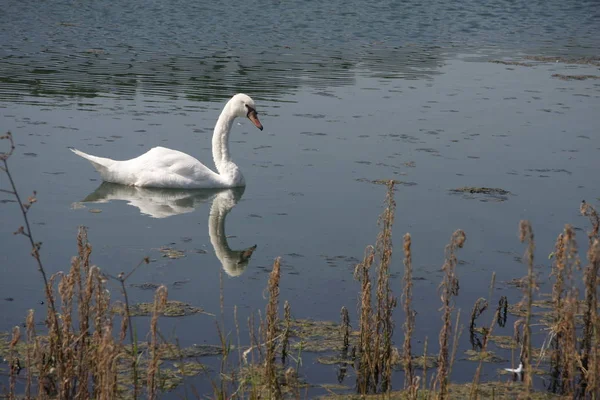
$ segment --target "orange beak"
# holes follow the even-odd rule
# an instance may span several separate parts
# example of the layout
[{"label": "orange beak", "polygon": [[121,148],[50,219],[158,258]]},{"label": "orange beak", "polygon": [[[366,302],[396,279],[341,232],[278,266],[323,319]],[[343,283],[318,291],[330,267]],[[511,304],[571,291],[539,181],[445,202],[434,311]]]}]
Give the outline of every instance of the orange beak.
[{"label": "orange beak", "polygon": [[259,130],[263,131],[263,127],[257,116],[257,114],[255,110],[251,110],[247,115],[247,116]]}]

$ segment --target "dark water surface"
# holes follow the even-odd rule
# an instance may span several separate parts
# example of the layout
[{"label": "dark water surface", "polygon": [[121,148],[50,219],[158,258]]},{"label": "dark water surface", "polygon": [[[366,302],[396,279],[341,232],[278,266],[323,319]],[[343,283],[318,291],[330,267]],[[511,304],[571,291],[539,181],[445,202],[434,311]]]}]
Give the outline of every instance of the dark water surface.
[{"label": "dark water surface", "polygon": [[[227,329],[233,330],[233,306],[237,305],[240,322],[266,305],[263,293],[274,257],[282,256],[281,299],[290,301],[295,318],[338,319],[340,307],[349,307],[353,322],[359,285],[351,275],[366,246],[374,242],[385,189],[367,180],[398,179],[392,286],[397,295],[401,293],[402,263],[400,240],[405,231],[412,233],[417,319],[415,351],[420,351],[425,336],[435,343],[440,326],[437,288],[445,243],[457,227],[468,233],[458,272],[462,286],[456,305],[466,314],[478,297],[487,297],[491,272],[497,272],[497,296],[506,295],[515,303],[521,292],[502,283],[525,274],[516,232],[519,219],[531,219],[536,233],[538,263],[548,267],[554,239],[566,222],[587,230],[587,222],[577,214],[581,199],[598,206],[600,79],[564,80],[552,75],[600,75],[598,63],[566,63],[561,60],[598,56],[600,48],[599,2],[517,1],[437,1],[423,2],[309,1],[293,3],[261,0],[253,2],[57,2],[9,1],[0,10],[0,98],[1,131],[12,130],[18,147],[10,165],[22,194],[37,190],[39,201],[30,213],[36,238],[43,242],[43,257],[50,274],[67,268],[76,249],[75,236],[79,225],[88,226],[94,262],[110,275],[129,270],[147,255],[154,261],[136,272],[130,283],[165,283],[171,297],[220,315],[220,287],[224,296]],[[226,99],[240,90],[254,97],[265,129],[262,133],[245,120],[233,125],[231,149],[234,159],[243,170],[248,186],[242,191],[156,191],[101,184],[92,166],[67,150],[68,145],[96,155],[125,160],[159,145],[189,152],[212,168],[211,130]],[[22,224],[16,205],[0,196],[0,331],[21,323],[30,307],[43,314],[41,283],[24,238],[11,235]],[[213,316],[199,315],[161,321],[163,331],[173,333],[183,345],[218,342]],[[336,383],[336,367],[316,366],[312,355],[306,353],[302,372],[311,383]],[[506,196],[453,195],[449,190],[465,186],[482,186],[509,190]],[[476,365],[459,359],[453,380],[471,380]],[[150,301],[154,292],[131,287],[133,301]],[[252,245],[258,246],[247,264],[231,262]],[[163,258],[164,247],[185,251],[184,258]],[[485,367],[485,379],[493,379],[504,364]],[[499,59],[519,59],[527,66],[489,63]],[[208,378],[193,380],[195,386],[210,394]],[[523,56],[556,57],[557,62],[523,60]],[[396,344],[401,343],[401,312],[397,310]],[[0,189],[8,189],[7,177],[0,174]],[[461,349],[469,348],[468,335],[462,335]],[[512,327],[495,333],[512,335]]]}]

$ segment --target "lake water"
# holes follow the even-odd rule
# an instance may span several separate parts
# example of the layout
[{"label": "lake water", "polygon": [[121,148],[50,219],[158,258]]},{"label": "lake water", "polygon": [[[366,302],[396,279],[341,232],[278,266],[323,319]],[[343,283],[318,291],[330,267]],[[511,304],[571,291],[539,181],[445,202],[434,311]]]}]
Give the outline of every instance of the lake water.
[{"label": "lake water", "polygon": [[[412,233],[417,319],[414,350],[419,353],[425,336],[435,343],[440,324],[438,287],[445,246],[453,231],[461,227],[468,235],[458,271],[462,289],[456,304],[466,315],[477,298],[487,296],[492,271],[497,273],[496,297],[506,295],[511,303],[520,300],[520,291],[503,283],[526,274],[516,230],[520,219],[530,219],[536,232],[537,263],[546,265],[556,237],[566,222],[587,230],[587,221],[577,213],[581,199],[599,205],[600,127],[600,61],[574,63],[600,55],[599,2],[519,1],[350,1],[160,2],[37,2],[8,0],[0,13],[0,133],[11,130],[18,146],[9,163],[22,195],[37,190],[39,200],[30,213],[36,239],[43,242],[42,255],[49,273],[68,269],[78,225],[88,226],[94,262],[111,275],[130,270],[146,255],[153,260],[133,275],[131,283],[167,284],[170,299],[187,302],[219,315],[222,293],[227,329],[233,331],[233,307],[237,305],[240,322],[266,305],[263,293],[274,258],[282,256],[281,300],[289,300],[295,318],[338,320],[341,306],[349,307],[354,322],[359,285],[353,278],[353,268],[376,236],[386,188],[368,182],[377,179],[398,179],[392,288],[400,296],[402,277],[401,236]],[[227,99],[239,91],[253,96],[265,131],[259,132],[246,119],[233,125],[231,153],[246,177],[246,190],[218,192],[169,192],[102,185],[92,165],[68,151],[69,145],[92,154],[119,159],[131,158],[158,145],[188,152],[212,168],[211,137],[216,118]],[[44,313],[42,285],[25,239],[11,234],[22,224],[16,205],[2,194],[0,206],[0,331],[22,323],[29,308]],[[213,316],[199,315],[161,321],[161,328],[183,344],[219,342]],[[336,367],[317,366],[312,355],[306,353],[301,373],[313,384],[336,382]],[[466,186],[500,188],[511,192],[504,196],[461,195],[450,190]],[[476,364],[462,360],[460,351],[453,380],[471,381]],[[154,292],[131,287],[133,301],[151,301]],[[234,264],[238,251],[257,246],[248,263]],[[494,379],[506,364],[485,366],[485,379]],[[183,251],[186,257],[171,259],[162,256],[165,247]],[[209,378],[191,380],[202,392],[211,393]],[[396,345],[402,342],[400,307],[396,312]],[[556,75],[592,75],[586,80],[565,80]],[[468,335],[462,334],[461,350],[469,348]],[[0,174],[0,189],[8,189],[7,177]],[[490,63],[510,59],[527,65]],[[497,334],[512,335],[512,323]],[[400,372],[394,387],[403,385]],[[549,57],[535,61],[525,56]]]}]

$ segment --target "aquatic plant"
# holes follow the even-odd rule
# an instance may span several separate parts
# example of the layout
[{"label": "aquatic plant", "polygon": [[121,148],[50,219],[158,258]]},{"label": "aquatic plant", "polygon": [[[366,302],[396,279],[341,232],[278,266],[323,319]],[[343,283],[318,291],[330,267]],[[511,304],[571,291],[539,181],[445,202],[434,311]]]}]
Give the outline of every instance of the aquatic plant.
[{"label": "aquatic plant", "polygon": [[[394,325],[392,314],[396,304],[396,299],[392,294],[389,284],[389,271],[392,254],[392,229],[395,211],[394,191],[395,181],[388,181],[385,203],[385,208],[379,219],[379,223],[382,228],[377,238],[376,246],[367,246],[363,261],[357,265],[354,274],[355,278],[361,282],[361,291],[359,307],[359,323],[360,327],[359,358],[357,370],[357,387],[360,393],[374,393],[380,391],[385,392],[391,390],[392,361],[393,355],[392,340]],[[376,307],[374,313],[372,305],[372,287],[370,273],[370,268],[377,257],[378,262],[377,273],[377,283],[375,295]]]},{"label": "aquatic plant", "polygon": [[411,309],[412,297],[412,263],[411,240],[411,234],[405,233],[403,240],[403,247],[405,256],[404,261],[404,276],[403,280],[404,284],[402,299],[405,317],[404,330],[404,340],[402,356],[403,360],[403,365],[405,373],[404,384],[404,389],[408,391],[409,399],[416,399],[418,392],[418,380],[416,379],[412,365],[412,347],[411,342],[412,334],[414,329],[416,312]]},{"label": "aquatic plant", "polygon": [[438,399],[446,399],[448,396],[448,379],[450,368],[449,348],[451,329],[451,316],[454,309],[454,304],[453,297],[458,295],[459,291],[459,281],[456,272],[456,266],[458,262],[456,255],[456,251],[463,246],[466,240],[466,234],[461,230],[457,230],[452,235],[450,242],[445,249],[445,261],[442,267],[444,274],[443,279],[439,287],[443,310],[442,320],[443,324],[439,334],[439,342],[440,348],[438,358],[438,365],[436,381],[440,389]]}]

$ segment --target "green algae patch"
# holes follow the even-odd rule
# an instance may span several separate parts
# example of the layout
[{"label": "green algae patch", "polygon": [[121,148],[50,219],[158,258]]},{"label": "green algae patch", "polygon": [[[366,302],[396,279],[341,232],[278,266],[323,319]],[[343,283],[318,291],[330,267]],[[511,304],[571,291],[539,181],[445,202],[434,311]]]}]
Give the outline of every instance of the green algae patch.
[{"label": "green algae patch", "polygon": [[[156,346],[160,360],[174,360],[178,361],[182,359],[204,357],[218,356],[223,354],[223,350],[221,346],[211,345],[200,345],[194,344],[188,347],[180,347],[175,344],[169,343],[162,343]],[[147,342],[138,342],[138,351],[148,351],[150,346]],[[234,348],[232,345],[229,350]],[[125,350],[129,350],[128,346]]]},{"label": "green algae patch", "polygon": [[600,57],[596,56],[573,57],[553,56],[525,56],[525,60],[526,59],[539,62],[545,62],[556,63],[558,62],[566,64],[591,65],[596,66],[600,66]]},{"label": "green algae patch", "polygon": [[319,357],[317,358],[317,362],[324,365],[337,365],[341,364],[352,365],[354,364],[354,361],[348,358],[339,357],[331,356],[326,356],[324,357]]},{"label": "green algae patch", "polygon": [[[209,371],[208,367],[196,361],[186,361],[179,363],[167,364],[161,360],[156,376],[157,385],[159,390],[165,392],[174,390],[184,382],[184,378],[189,377],[196,376],[202,373]],[[133,385],[131,365],[130,361],[124,359],[119,366],[118,383],[125,398],[127,394],[131,394],[131,386]],[[139,382],[144,382],[148,379],[147,372],[147,360],[143,360],[138,365],[137,369]]]},{"label": "green algae patch", "polygon": [[454,189],[450,189],[450,194],[462,194],[464,198],[469,199],[473,199],[479,197],[481,201],[504,201],[508,200],[508,196],[513,194],[507,190],[499,188],[481,187],[461,187]]},{"label": "green algae patch", "polygon": [[481,361],[491,363],[498,363],[505,362],[508,361],[498,356],[492,351],[486,351],[467,350],[465,353],[467,357],[464,359],[471,361]]},{"label": "green algae patch", "polygon": [[414,368],[421,369],[425,369],[425,368],[429,369],[436,368],[438,365],[438,361],[437,356],[426,356],[420,355],[422,356],[413,356],[412,359],[412,364]]},{"label": "green algae patch", "polygon": [[[263,364],[250,364],[244,366],[237,372],[235,377],[228,375],[222,374],[224,380],[229,380],[233,382],[239,380],[240,388],[253,395],[249,398],[260,399],[270,399],[273,397],[270,388],[270,383],[268,378],[265,374],[265,369]],[[296,370],[292,367],[285,369],[278,363],[275,367],[275,373],[279,388],[283,398],[300,398],[301,391],[311,386],[305,381],[297,375]]]},{"label": "green algae patch", "polygon": [[[547,324],[552,322],[555,313],[554,308],[554,304],[550,299],[533,300],[532,307],[532,315],[540,318],[541,321]],[[517,303],[508,305],[508,313],[521,317],[526,317],[527,311],[525,304]],[[585,308],[585,300],[578,300],[578,310],[575,314],[576,323],[582,323],[583,311]]]},{"label": "green algae patch", "polygon": [[528,63],[517,61],[495,60],[491,60],[490,63],[500,64],[504,65],[517,66],[532,67],[536,65],[532,63]]},{"label": "green algae patch", "polygon": [[168,247],[162,247],[157,250],[162,253],[162,257],[172,259],[177,259],[185,257],[185,252],[183,251]]},{"label": "green algae patch", "polygon": [[[181,302],[182,301],[169,300],[164,308],[164,312],[159,315],[167,317],[181,317],[201,313],[211,315],[213,315],[205,312],[202,308],[193,306],[187,303]],[[132,316],[151,316],[154,310],[154,303],[137,303],[129,305],[129,314]],[[114,313],[121,315],[125,315],[125,306],[121,303],[115,303],[112,309]]]},{"label": "green algae patch", "polygon": [[[290,337],[298,340],[293,344],[293,348],[308,352],[316,352],[339,351],[343,350],[343,335],[340,324],[329,321],[317,321],[305,319],[297,319],[290,322]],[[359,331],[349,331],[349,347],[358,345]]]},{"label": "green algae patch", "polygon": [[455,189],[451,189],[451,192],[460,193],[480,194],[493,195],[505,195],[512,194],[508,191],[503,189],[498,188],[478,187],[463,187]]},{"label": "green algae patch", "polygon": [[552,77],[567,81],[577,80],[578,81],[586,80],[591,79],[600,79],[600,76],[596,75],[569,75],[557,74],[553,74]]}]

